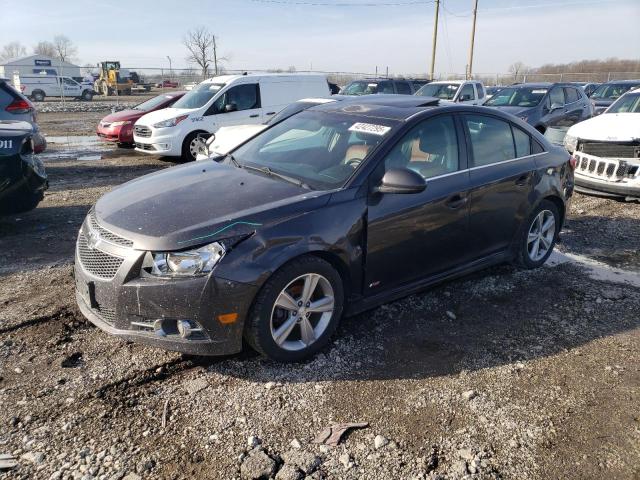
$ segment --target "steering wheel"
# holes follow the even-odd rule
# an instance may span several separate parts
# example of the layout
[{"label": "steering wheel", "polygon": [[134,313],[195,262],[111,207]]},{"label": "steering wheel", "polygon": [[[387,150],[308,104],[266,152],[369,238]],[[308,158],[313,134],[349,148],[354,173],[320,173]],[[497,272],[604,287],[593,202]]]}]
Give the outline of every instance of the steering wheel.
[{"label": "steering wheel", "polygon": [[345,165],[350,166],[355,169],[361,163],[362,159],[358,158],[351,158],[345,162]]}]

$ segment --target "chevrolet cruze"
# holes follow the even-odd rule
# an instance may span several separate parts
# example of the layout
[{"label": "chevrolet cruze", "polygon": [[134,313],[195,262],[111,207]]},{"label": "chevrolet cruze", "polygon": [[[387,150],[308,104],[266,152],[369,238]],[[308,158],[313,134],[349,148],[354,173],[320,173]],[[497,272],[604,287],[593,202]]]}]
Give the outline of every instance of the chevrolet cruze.
[{"label": "chevrolet cruze", "polygon": [[436,98],[367,98],[352,102],[334,102],[310,108],[267,129],[223,157],[179,166],[133,180],[104,195],[89,212],[77,239],[75,270],[77,303],[85,316],[100,328],[122,338],[193,354],[230,354],[242,350],[242,339],[261,354],[279,361],[299,361],[316,353],[327,344],[341,319],[456,276],[502,262],[513,262],[527,269],[541,266],[552,252],[573,190],[573,160],[565,150],[554,146],[530,126],[515,117],[484,107],[452,105],[438,106]]}]

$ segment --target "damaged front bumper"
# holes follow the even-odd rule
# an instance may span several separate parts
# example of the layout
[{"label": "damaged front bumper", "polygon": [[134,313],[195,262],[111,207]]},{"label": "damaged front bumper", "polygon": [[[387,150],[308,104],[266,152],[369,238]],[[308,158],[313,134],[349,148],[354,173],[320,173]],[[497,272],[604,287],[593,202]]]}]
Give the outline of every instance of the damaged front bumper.
[{"label": "damaged front bumper", "polygon": [[577,192],[621,198],[640,199],[640,158],[613,158],[601,157],[577,151],[573,154],[576,159],[575,182]]},{"label": "damaged front bumper", "polygon": [[[81,228],[76,247],[75,266],[76,300],[83,315],[102,330],[126,340],[137,342],[194,355],[224,355],[241,351],[244,320],[256,292],[256,287],[215,277],[214,273],[200,277],[166,278],[146,274],[141,268],[146,251],[132,249],[132,244],[97,225],[91,213]],[[219,320],[235,318],[233,322]]]}]

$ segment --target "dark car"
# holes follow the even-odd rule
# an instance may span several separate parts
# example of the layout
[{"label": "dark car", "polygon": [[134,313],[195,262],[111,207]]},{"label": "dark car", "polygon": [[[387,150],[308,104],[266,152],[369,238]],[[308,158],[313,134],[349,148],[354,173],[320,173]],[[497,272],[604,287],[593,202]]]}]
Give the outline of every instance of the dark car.
[{"label": "dark car", "polygon": [[339,91],[341,95],[358,95],[381,94],[397,94],[412,95],[416,92],[423,86],[429,82],[429,80],[421,79],[394,79],[383,78],[379,79],[372,79],[356,80],[351,82]]},{"label": "dark car", "polygon": [[135,122],[144,115],[150,112],[170,107],[179,99],[187,93],[186,91],[177,91],[159,95],[148,100],[130,109],[110,114],[103,118],[99,123],[96,129],[97,136],[101,139],[123,145],[134,145],[133,130]]},{"label": "dark car", "polygon": [[533,126],[539,131],[544,134],[548,128],[565,129],[574,124],[592,117],[593,111],[590,101],[581,88],[575,85],[566,83],[525,83],[506,87],[500,90],[484,103],[484,106],[492,107],[516,116]]},{"label": "dark car", "polygon": [[48,183],[43,163],[36,154],[40,150],[44,150],[43,139],[30,123],[23,121],[0,120],[0,213],[4,214],[24,212],[35,208],[42,199]]},{"label": "dark car", "polygon": [[10,84],[8,80],[4,78],[0,78],[0,120],[25,121],[30,123],[37,129],[37,113],[35,107],[31,101]]},{"label": "dark car", "polygon": [[594,114],[598,115],[602,113],[621,96],[628,91],[640,87],[640,80],[617,80],[601,84],[590,96],[591,101],[594,108]]},{"label": "dark car", "polygon": [[297,361],[311,356],[327,344],[342,315],[353,315],[444,280],[494,264],[512,261],[526,268],[540,267],[551,253],[564,220],[573,185],[573,163],[568,151],[553,146],[529,125],[500,111],[461,105],[433,106],[435,99],[410,96],[383,100],[372,96],[356,101],[332,102],[307,109],[276,124],[222,158],[175,167],[130,181],[102,197],[89,213],[78,236],[75,264],[76,298],[82,313],[100,328],[122,338],[194,354],[230,354],[241,350],[243,336],[256,351],[278,361]]},{"label": "dark car", "polygon": [[593,92],[601,85],[600,83],[584,82],[571,82],[572,84],[580,87],[585,93],[589,98]]}]

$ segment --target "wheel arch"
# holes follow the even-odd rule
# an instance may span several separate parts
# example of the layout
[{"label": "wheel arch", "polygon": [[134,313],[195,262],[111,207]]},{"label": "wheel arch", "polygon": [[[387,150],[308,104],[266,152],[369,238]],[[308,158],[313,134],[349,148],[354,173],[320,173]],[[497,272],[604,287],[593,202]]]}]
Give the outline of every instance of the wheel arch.
[{"label": "wheel arch", "polygon": [[544,200],[552,202],[558,209],[560,216],[560,222],[559,231],[564,224],[566,213],[566,207],[565,203],[559,196],[554,194],[550,194],[541,198],[539,203]]}]

